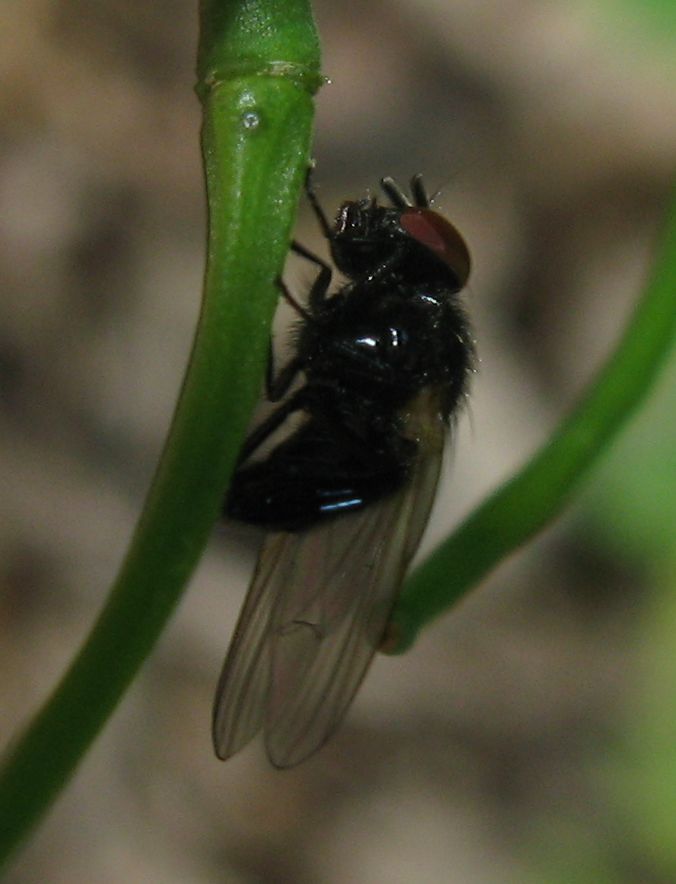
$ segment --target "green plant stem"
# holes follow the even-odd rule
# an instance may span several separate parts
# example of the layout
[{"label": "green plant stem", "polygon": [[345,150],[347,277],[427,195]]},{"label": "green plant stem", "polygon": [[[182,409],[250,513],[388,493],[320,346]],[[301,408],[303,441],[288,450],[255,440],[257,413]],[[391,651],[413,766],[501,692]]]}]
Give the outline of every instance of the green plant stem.
[{"label": "green plant stem", "polygon": [[676,332],[676,206],[674,202],[668,216],[662,253],[647,287],[618,346],[576,408],[561,424],[551,438],[524,468],[480,505],[467,519],[411,576],[393,612],[389,631],[388,652],[399,653],[411,646],[419,629],[454,604],[502,560],[540,530],[564,507],[577,483],[618,433],[625,422],[647,395],[673,343]]},{"label": "green plant stem", "polygon": [[167,442],[125,561],[94,629],[53,695],[7,753],[0,774],[0,862],[7,858],[61,789],[129,685],[168,620],[208,539],[262,380],[267,353],[270,323],[277,301],[276,281],[287,253],[298,198],[309,157],[314,92],[320,82],[318,44],[308,0],[244,0],[240,3],[213,0],[202,4],[198,91],[205,107],[202,140],[208,198],[209,228],[204,300],[188,369]]}]

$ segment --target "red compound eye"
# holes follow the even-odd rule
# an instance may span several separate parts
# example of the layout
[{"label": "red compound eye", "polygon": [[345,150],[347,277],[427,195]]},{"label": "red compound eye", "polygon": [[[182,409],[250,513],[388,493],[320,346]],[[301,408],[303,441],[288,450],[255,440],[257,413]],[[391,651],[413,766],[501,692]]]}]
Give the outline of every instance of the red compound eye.
[{"label": "red compound eye", "polygon": [[469,251],[461,235],[455,227],[441,215],[431,209],[417,208],[408,208],[402,211],[400,218],[400,224],[403,230],[415,240],[429,249],[451,269],[457,278],[460,288],[464,287],[470,274],[471,262]]}]

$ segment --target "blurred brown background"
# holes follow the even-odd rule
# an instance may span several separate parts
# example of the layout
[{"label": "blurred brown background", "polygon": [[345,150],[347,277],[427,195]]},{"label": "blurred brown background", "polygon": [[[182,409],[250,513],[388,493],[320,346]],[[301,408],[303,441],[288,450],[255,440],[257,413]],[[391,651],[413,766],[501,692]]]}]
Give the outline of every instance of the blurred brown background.
[{"label": "blurred brown background", "polygon": [[[676,553],[676,459],[674,455],[676,367],[671,367],[653,398],[562,521],[504,566],[462,606],[429,630],[405,658],[378,659],[338,738],[304,766],[281,775],[268,767],[258,743],[225,765],[214,760],[208,735],[212,693],[255,555],[256,536],[237,527],[219,527],[189,592],[150,661],[50,816],[8,875],[13,884],[96,882],[362,884],[541,882],[670,882],[676,880]],[[198,141],[199,107],[192,91],[197,5],[179,0],[152,5],[120,0],[10,0],[2,5],[0,36],[0,666],[0,719],[3,744],[45,696],[86,634],[120,562],[166,432],[197,317],[204,255],[204,206]],[[467,299],[478,341],[480,368],[425,545],[435,542],[545,438],[607,354],[640,290],[655,250],[676,157],[675,3],[428,0],[333,4],[316,3],[330,85],[317,96],[316,179],[326,208],[360,195],[386,173],[405,179],[422,169],[443,210],[467,236],[475,267]],[[298,237],[313,248],[323,248],[308,209],[301,206]],[[293,265],[288,280],[301,291],[308,273]]]}]

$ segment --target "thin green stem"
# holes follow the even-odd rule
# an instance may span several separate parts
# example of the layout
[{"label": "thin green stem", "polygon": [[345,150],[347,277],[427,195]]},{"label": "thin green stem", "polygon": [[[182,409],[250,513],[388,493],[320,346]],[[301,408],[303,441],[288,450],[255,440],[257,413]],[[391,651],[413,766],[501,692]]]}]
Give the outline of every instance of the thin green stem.
[{"label": "thin green stem", "polygon": [[670,350],[676,333],[676,206],[675,202],[668,217],[662,253],[643,297],[637,307],[619,344],[575,410],[561,424],[551,438],[523,469],[479,506],[455,532],[440,545],[408,581],[393,613],[387,649],[397,653],[409,648],[421,627],[453,605],[503,559],[545,526],[566,505],[575,486],[615,437],[625,422],[647,395],[657,374]]},{"label": "thin green stem", "polygon": [[203,306],[186,376],[166,445],[124,563],[96,625],[55,692],[6,755],[0,774],[0,862],[7,858],[59,792],[121,698],[169,618],[208,539],[252,409],[258,396],[267,354],[269,328],[277,299],[275,282],[287,252],[300,189],[309,158],[313,104],[312,95],[320,82],[318,44],[308,0],[211,0],[202,4],[198,91],[205,107],[202,140],[208,198],[209,235]]}]

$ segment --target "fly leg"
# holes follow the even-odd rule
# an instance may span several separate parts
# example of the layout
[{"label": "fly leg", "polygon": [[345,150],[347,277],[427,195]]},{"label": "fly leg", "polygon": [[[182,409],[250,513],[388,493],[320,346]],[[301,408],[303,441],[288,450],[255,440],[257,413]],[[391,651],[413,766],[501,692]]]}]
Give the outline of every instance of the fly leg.
[{"label": "fly leg", "polygon": [[305,192],[325,238],[330,241],[333,237],[333,231],[324,211],[319,202],[313,184],[312,178],[313,170],[312,164],[308,169],[305,181]]},{"label": "fly leg", "polygon": [[270,343],[268,362],[266,372],[266,394],[269,401],[275,403],[281,400],[288,390],[299,371],[302,369],[302,361],[297,357],[292,358],[280,371],[276,378],[274,372],[274,357],[272,345]]},{"label": "fly leg", "polygon": [[[325,301],[331,281],[332,271],[330,265],[300,244],[294,240],[291,247],[293,251],[316,265],[319,269],[319,273],[309,293],[309,303],[312,311],[320,308]],[[312,163],[308,168],[305,180],[305,191],[311,207],[316,217],[324,237],[331,243],[335,233],[318,199],[313,184],[312,176],[314,167]]]},{"label": "fly leg", "polygon": [[[272,343],[270,341],[266,377],[266,392],[269,402],[277,402],[285,395],[299,371],[302,369],[302,360],[297,356],[293,357],[280,371],[276,378],[274,370],[274,353]],[[281,276],[277,281],[277,285],[283,297],[287,302],[301,317],[305,322],[312,322],[313,320],[309,313],[298,303],[289,290]]]},{"label": "fly leg", "polygon": [[[277,285],[281,292],[284,299],[299,316],[306,322],[313,323],[313,318],[309,312],[299,303],[291,293],[283,279],[280,277],[277,281]],[[296,244],[292,242],[292,249],[296,251]]]},{"label": "fly leg", "polygon": [[[331,283],[332,274],[332,270],[329,264],[296,241],[293,241],[291,247],[294,252],[314,264],[320,269],[317,277],[311,287],[308,298],[310,306],[311,312],[316,312],[321,309],[327,298],[327,294]],[[303,313],[305,319],[308,315]]]},{"label": "fly leg", "polygon": [[267,417],[246,439],[240,452],[237,463],[238,467],[251,456],[258,447],[276,431],[291,414],[304,408],[307,400],[306,391],[302,388],[284,402]]}]

